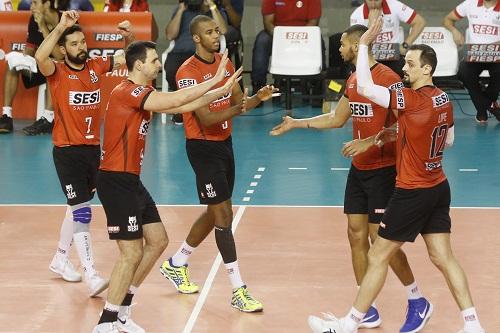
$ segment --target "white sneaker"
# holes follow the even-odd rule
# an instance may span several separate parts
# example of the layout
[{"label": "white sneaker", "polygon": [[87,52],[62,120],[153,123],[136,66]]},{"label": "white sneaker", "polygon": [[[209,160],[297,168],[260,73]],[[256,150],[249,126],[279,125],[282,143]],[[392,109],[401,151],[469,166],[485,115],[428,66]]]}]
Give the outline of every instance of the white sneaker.
[{"label": "white sneaker", "polygon": [[48,268],[53,272],[60,275],[65,281],[72,282],[78,282],[82,280],[81,274],[77,271],[76,271],[74,267],[70,261],[66,256],[66,258],[59,256],[55,255],[52,260]]},{"label": "white sneaker", "polygon": [[461,330],[457,333],[485,333],[485,330],[483,329],[478,330],[480,331],[475,331],[467,330],[465,328]]},{"label": "white sneaker", "polygon": [[86,276],[86,282],[89,289],[89,291],[90,297],[94,297],[98,295],[106,289],[108,288],[109,284],[109,280],[107,279],[102,278],[96,274],[95,274],[87,278]]},{"label": "white sneaker", "polygon": [[353,332],[349,332],[345,330],[340,320],[331,314],[323,314],[327,320],[322,319],[318,317],[312,315],[308,317],[308,322],[309,326],[314,333],[357,333],[357,329]]},{"label": "white sneaker", "polygon": [[121,332],[117,329],[116,322],[112,323],[108,322],[104,323],[102,323],[97,325],[93,328],[92,333],[119,333]]},{"label": "white sneaker", "polygon": [[133,306],[121,306],[120,309],[118,316],[117,322],[116,322],[118,330],[125,333],[145,333],[145,330],[137,324],[131,319],[131,307]]}]

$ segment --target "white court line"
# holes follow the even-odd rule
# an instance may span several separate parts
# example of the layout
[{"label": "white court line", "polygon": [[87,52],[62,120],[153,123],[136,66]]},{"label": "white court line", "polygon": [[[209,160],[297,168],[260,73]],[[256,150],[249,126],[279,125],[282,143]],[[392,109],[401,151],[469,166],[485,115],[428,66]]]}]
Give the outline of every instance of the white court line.
[{"label": "white court line", "polygon": [[309,168],[303,167],[290,167],[287,169],[292,170],[306,170]]},{"label": "white court line", "polygon": [[259,167],[257,171],[260,172],[262,172],[266,170],[266,168],[264,167]]},{"label": "white court line", "polygon": [[466,168],[462,168],[464,169],[459,169],[460,172],[477,172],[478,170],[479,169],[473,168],[468,169]]},{"label": "white court line", "polygon": [[250,185],[252,187],[254,187],[258,185],[258,182],[251,182]]},{"label": "white court line", "polygon": [[[222,262],[222,258],[219,252],[216,257],[206,280],[193,310],[182,333],[190,333],[193,329],[194,325],[205,302],[217,272]],[[240,206],[233,221],[232,225],[232,229],[233,233],[234,233],[243,215],[246,206]]]},{"label": "white court line", "polygon": [[249,197],[243,197],[242,201],[247,202],[249,202],[251,198]]},{"label": "white court line", "polygon": [[253,188],[252,190],[248,190],[247,189],[246,194],[253,194],[254,192]]},{"label": "white court line", "polygon": [[330,170],[335,171],[348,171],[349,169],[350,168],[335,167],[331,168],[330,169]]},{"label": "white court line", "polygon": [[261,179],[262,175],[260,174],[255,174],[253,178],[256,179]]}]

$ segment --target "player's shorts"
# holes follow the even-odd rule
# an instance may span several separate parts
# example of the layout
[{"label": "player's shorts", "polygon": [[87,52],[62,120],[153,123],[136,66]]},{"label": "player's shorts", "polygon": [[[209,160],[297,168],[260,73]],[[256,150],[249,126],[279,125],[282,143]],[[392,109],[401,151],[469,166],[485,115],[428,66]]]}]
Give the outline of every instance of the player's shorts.
[{"label": "player's shorts", "polygon": [[217,204],[225,201],[231,198],[234,186],[235,176],[235,164],[231,137],[223,141],[216,141],[189,139],[186,142],[186,149],[189,160],[196,176],[196,183],[200,204]]},{"label": "player's shorts", "polygon": [[161,219],[154,201],[147,190],[143,185],[138,175],[124,172],[115,172],[99,170],[97,181],[97,188],[98,196],[103,206],[107,220],[107,227],[109,238],[117,240],[129,240],[138,239],[143,237],[143,225],[154,223],[161,223]]},{"label": "player's shorts", "polygon": [[63,192],[67,198],[67,204],[71,206],[90,201],[94,195],[96,187],[96,181],[97,173],[100,161],[100,145],[82,145],[80,146],[70,146],[60,147],[54,146],[53,151],[53,159],[56,170]]},{"label": "player's shorts", "polygon": [[36,73],[25,71],[22,72],[21,77],[24,85],[26,89],[28,89],[39,86],[45,83],[46,83],[46,79],[44,75],[39,70]]},{"label": "player's shorts", "polygon": [[413,242],[419,234],[446,233],[451,233],[451,219],[449,214],[451,198],[449,184],[447,180],[435,186],[430,188],[408,189],[396,188],[393,195],[390,200],[382,221],[379,228],[378,234],[385,239],[402,242]]},{"label": "player's shorts", "polygon": [[386,167],[370,170],[362,170],[358,169],[352,164],[347,179],[344,200],[344,214],[361,214],[368,215],[368,219],[369,223],[374,223],[378,224],[382,219],[386,207],[389,200],[393,193],[395,186],[396,171],[395,166]]}]

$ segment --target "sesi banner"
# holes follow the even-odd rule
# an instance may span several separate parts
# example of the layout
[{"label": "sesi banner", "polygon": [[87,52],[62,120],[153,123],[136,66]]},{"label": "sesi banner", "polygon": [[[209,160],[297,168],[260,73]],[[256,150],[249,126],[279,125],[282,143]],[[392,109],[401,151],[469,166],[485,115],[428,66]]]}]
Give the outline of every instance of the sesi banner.
[{"label": "sesi banner", "polygon": [[475,62],[496,63],[500,63],[500,44],[467,44],[465,50],[465,58],[467,62]]},{"label": "sesi banner", "polygon": [[[124,13],[120,12],[80,12],[79,24],[81,25],[85,35],[90,56],[112,56],[118,50],[122,49],[124,45],[121,35],[117,34],[116,27],[122,20],[129,20],[132,24],[136,40],[151,40],[153,19],[151,13],[143,12]],[[0,12],[0,53],[15,51],[21,52],[25,49],[28,23],[31,13],[27,11],[17,12]],[[20,79],[13,105],[13,118],[34,119],[36,115],[38,88],[26,89]],[[103,74],[101,92],[101,113],[103,112],[107,104],[109,94],[113,88],[127,76],[128,72],[124,66],[104,75]],[[4,78],[7,65],[4,59],[0,59],[0,101],[3,106]]]}]

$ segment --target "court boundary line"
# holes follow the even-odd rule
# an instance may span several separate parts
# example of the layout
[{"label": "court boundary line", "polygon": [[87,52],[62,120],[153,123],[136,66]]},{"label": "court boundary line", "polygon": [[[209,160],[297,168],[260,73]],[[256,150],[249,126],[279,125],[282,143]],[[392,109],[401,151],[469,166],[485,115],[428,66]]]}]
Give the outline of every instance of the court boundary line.
[{"label": "court boundary line", "polygon": [[[260,208],[342,208],[345,206],[337,205],[243,205],[233,204],[233,207],[237,207]],[[66,204],[0,204],[0,207],[66,207]],[[456,209],[476,209],[495,210],[500,209],[500,206],[488,206],[484,207],[476,206],[452,206],[449,208]],[[180,204],[156,204],[157,207],[206,207],[206,205],[194,204],[188,204],[184,205]],[[102,207],[102,204],[91,204],[91,206],[98,207]]]},{"label": "court boundary line", "polygon": [[[182,332],[183,333],[190,333],[193,329],[197,319],[204,305],[209,293],[216,275],[222,262],[222,257],[219,252],[216,257],[209,273],[194,307],[188,320]],[[238,209],[232,223],[232,231],[234,235],[237,227],[238,226],[245,211],[246,207],[245,205],[241,205]]]}]

